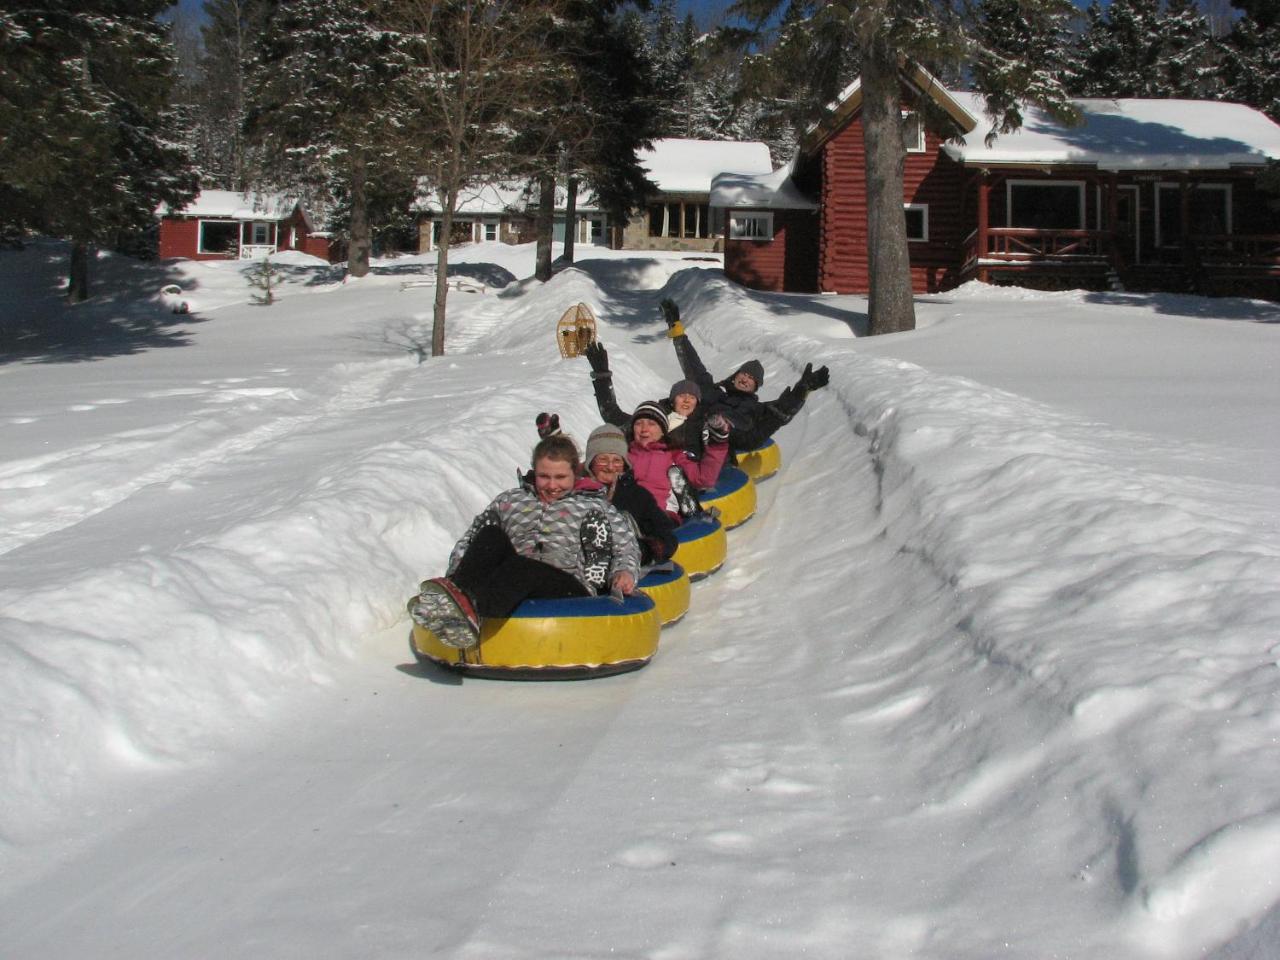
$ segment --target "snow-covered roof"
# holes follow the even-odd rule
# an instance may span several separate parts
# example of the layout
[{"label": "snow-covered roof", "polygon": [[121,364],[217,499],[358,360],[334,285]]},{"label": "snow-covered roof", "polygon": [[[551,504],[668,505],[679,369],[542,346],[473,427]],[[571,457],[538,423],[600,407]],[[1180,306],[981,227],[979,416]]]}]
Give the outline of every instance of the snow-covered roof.
[{"label": "snow-covered roof", "polygon": [[767,144],[756,141],[714,141],[673,138],[654,141],[652,149],[638,151],[638,160],[658,189],[665,193],[705,193],[710,192],[712,181],[717,175],[728,172],[753,175],[770,173],[773,169]]},{"label": "snow-covered roof", "polygon": [[[1018,131],[998,136],[989,147],[983,141],[988,122],[968,135],[964,144],[945,144],[942,149],[965,164],[1084,164],[1107,170],[1164,170],[1225,169],[1238,165],[1260,165],[1270,158],[1280,158],[1280,126],[1256,109],[1237,103],[1192,100],[1132,99],[1083,99],[1071,101],[1080,110],[1084,124],[1068,128],[1036,107],[1024,108],[1024,123]],[[950,92],[950,96],[980,122],[986,120],[983,96],[969,92]]]},{"label": "snow-covered roof", "polygon": [[[279,220],[289,217],[298,204],[297,198],[285,194],[218,190],[203,190],[185,207],[172,212],[180,216],[229,218],[239,220]],[[162,216],[171,213],[167,205],[161,204],[157,212]]]},{"label": "snow-covered roof", "polygon": [[[507,213],[522,213],[538,206],[538,200],[531,183],[510,181],[469,188],[460,195],[455,213],[467,216],[497,216]],[[438,199],[433,192],[422,192],[414,201],[413,211],[434,214],[440,210]],[[593,192],[580,186],[577,195],[575,208],[579,213],[598,210],[598,203]],[[555,198],[556,210],[563,210],[567,199],[566,187],[557,183]]]},{"label": "snow-covered roof", "polygon": [[817,209],[818,204],[803,194],[790,178],[795,164],[795,159],[771,173],[756,175],[729,173],[722,173],[715,177],[711,185],[710,206],[723,207],[812,210]]}]

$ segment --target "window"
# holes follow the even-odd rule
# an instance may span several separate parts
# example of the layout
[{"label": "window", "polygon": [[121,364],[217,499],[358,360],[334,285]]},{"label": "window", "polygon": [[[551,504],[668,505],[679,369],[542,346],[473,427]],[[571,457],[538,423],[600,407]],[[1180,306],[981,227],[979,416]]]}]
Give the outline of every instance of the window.
[{"label": "window", "polygon": [[[1230,186],[1225,184],[1200,184],[1190,187],[1189,206],[1190,222],[1188,232],[1192,235],[1221,235],[1232,233]],[[1157,189],[1157,245],[1164,247],[1180,247],[1183,233],[1181,190],[1180,184],[1160,183]]]},{"label": "window", "polygon": [[729,217],[729,236],[734,239],[773,240],[772,213],[731,213]]},{"label": "window", "polygon": [[902,126],[904,145],[908,153],[919,152],[924,152],[926,148],[924,125],[919,115],[913,111],[902,111]]},{"label": "window", "polygon": [[206,254],[224,254],[234,256],[238,250],[239,225],[232,221],[199,221],[199,233],[198,252]]},{"label": "window", "polygon": [[495,221],[486,221],[483,225],[483,237],[484,241],[491,242],[497,241],[499,224]]},{"label": "window", "polygon": [[709,238],[710,234],[710,215],[708,205],[690,202],[672,201],[664,203],[650,205],[648,209],[649,227],[649,236],[657,237]]},{"label": "window", "polygon": [[907,238],[909,242],[925,242],[929,240],[928,227],[928,205],[916,204],[904,204],[906,222]]},{"label": "window", "polygon": [[274,245],[275,226],[272,222],[256,221],[246,225],[249,238],[247,242],[253,245]]},{"label": "window", "polygon": [[1084,229],[1084,183],[1072,181],[1015,181],[1008,182],[1007,201],[1007,226],[1047,230]]}]

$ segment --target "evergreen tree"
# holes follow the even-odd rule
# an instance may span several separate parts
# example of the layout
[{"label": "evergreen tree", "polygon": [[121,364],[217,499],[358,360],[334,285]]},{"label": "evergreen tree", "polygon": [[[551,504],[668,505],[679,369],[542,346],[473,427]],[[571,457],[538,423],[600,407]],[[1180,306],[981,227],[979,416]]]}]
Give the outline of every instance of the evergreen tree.
[{"label": "evergreen tree", "polygon": [[1070,72],[1067,55],[1073,14],[1061,9],[1024,6],[1019,0],[981,0],[978,9],[977,34],[981,45],[974,63],[974,80],[979,89],[996,91],[997,105],[1005,120],[1002,132],[1017,128],[1022,122],[1020,102],[1023,98],[1033,101],[1049,98],[1066,82]]},{"label": "evergreen tree", "polygon": [[1080,69],[1070,79],[1068,86],[1075,95],[1094,97],[1202,98],[1215,93],[1218,49],[1206,19],[1192,0],[1167,0],[1162,10],[1160,0],[1114,0],[1105,14],[1095,0],[1086,12],[1088,22],[1077,47]]},{"label": "evergreen tree", "polygon": [[0,0],[0,189],[0,214],[10,227],[43,231],[72,240],[68,295],[74,303],[89,295],[88,266],[93,245],[118,244],[123,236],[152,228],[157,204],[185,205],[195,193],[195,176],[188,156],[178,142],[181,119],[169,106],[175,63],[166,27],[156,18],[171,5],[170,0],[48,0],[38,6],[18,0]]},{"label": "evergreen tree", "polygon": [[1249,104],[1263,111],[1275,121],[1280,123],[1280,5],[1268,0],[1233,0],[1233,4],[1244,13],[1225,40],[1221,75],[1223,87],[1220,95],[1225,99]]},{"label": "evergreen tree", "polygon": [[201,48],[194,77],[186,85],[196,122],[197,152],[204,186],[244,191],[251,187],[255,164],[245,130],[250,98],[249,87],[256,49],[256,39],[265,32],[271,8],[269,0],[205,0],[204,11],[207,19],[201,30]]},{"label": "evergreen tree", "polygon": [[395,174],[405,167],[408,145],[399,134],[405,118],[398,110],[397,85],[407,77],[408,59],[398,34],[381,26],[383,0],[275,0],[252,67],[246,130],[260,152],[257,180],[267,183],[306,183],[316,192],[333,181],[340,185],[349,203],[348,270],[355,277],[367,275],[372,245],[367,193],[370,183]]}]

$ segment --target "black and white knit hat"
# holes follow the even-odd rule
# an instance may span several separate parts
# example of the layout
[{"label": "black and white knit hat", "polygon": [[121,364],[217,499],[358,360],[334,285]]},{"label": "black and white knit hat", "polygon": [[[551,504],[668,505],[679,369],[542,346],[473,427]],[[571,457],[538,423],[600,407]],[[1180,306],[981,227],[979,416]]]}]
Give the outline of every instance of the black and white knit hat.
[{"label": "black and white knit hat", "polygon": [[621,457],[629,466],[628,445],[625,435],[621,429],[610,424],[606,424],[594,429],[589,436],[586,444],[585,463],[589,469],[592,462],[596,457],[602,454],[613,454]]},{"label": "black and white knit hat", "polygon": [[668,432],[668,420],[665,412],[657,401],[645,401],[637,406],[631,418],[632,426],[637,419],[649,419],[659,424],[664,435]]}]

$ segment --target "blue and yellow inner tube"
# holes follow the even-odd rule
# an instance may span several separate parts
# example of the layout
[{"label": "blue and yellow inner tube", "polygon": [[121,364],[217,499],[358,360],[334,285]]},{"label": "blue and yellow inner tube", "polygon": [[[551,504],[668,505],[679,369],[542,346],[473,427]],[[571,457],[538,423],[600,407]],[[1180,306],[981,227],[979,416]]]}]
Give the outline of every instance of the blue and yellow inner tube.
[{"label": "blue and yellow inner tube", "polygon": [[756,493],[753,480],[742,469],[731,466],[727,466],[722,469],[716,485],[708,491],[699,493],[699,500],[704,509],[710,510],[714,505],[719,511],[719,518],[725,529],[732,529],[749,520],[756,510]]},{"label": "blue and yellow inner tube", "polygon": [[685,570],[690,580],[698,580],[718,570],[724,562],[727,554],[727,539],[723,525],[718,519],[689,519],[676,528],[675,534],[679,545],[673,558],[674,562]]},{"label": "blue and yellow inner tube", "polygon": [[741,452],[736,455],[737,466],[755,481],[760,481],[771,477],[779,471],[781,464],[781,450],[773,439],[768,439],[763,445],[755,449]]},{"label": "blue and yellow inner tube", "polygon": [[638,589],[655,602],[660,624],[665,627],[674,623],[681,619],[689,609],[691,597],[690,578],[682,566],[673,562],[669,570],[652,570],[638,582]]},{"label": "blue and yellow inner tube", "polygon": [[509,618],[484,618],[478,645],[465,651],[442,644],[434,634],[417,623],[413,625],[409,643],[414,656],[467,675],[513,679],[573,679],[621,673],[645,666],[657,650],[660,626],[656,602],[638,591],[620,604],[609,596],[562,599],[532,599],[524,601]]}]

